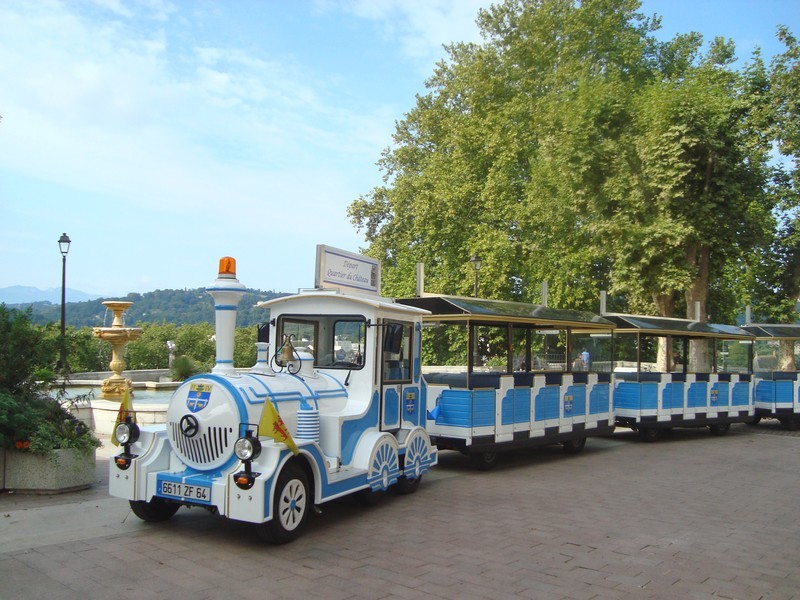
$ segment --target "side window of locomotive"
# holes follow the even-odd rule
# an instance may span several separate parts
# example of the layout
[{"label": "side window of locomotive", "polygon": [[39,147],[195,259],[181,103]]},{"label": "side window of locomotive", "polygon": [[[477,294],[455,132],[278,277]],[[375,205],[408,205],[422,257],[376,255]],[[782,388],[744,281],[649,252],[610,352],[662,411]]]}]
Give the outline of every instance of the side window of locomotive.
[{"label": "side window of locomotive", "polygon": [[398,323],[390,322],[383,329],[383,346],[382,350],[383,362],[383,383],[411,381],[411,373],[412,325],[405,323]]}]

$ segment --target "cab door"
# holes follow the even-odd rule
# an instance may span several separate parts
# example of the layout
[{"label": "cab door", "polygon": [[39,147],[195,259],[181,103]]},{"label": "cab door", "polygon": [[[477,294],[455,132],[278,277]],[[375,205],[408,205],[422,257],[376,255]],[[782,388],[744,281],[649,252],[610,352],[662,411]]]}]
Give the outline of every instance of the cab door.
[{"label": "cab door", "polygon": [[380,427],[382,431],[395,431],[401,427],[403,394],[404,387],[412,384],[412,337],[413,327],[412,323],[386,320],[381,328],[383,337],[381,356],[381,396]]}]

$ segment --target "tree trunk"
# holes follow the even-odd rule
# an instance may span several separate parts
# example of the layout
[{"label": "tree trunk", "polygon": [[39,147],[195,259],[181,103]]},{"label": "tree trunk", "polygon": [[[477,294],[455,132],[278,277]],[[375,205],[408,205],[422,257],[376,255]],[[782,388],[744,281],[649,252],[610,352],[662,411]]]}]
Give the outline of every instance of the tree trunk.
[{"label": "tree trunk", "polygon": [[795,371],[796,369],[794,349],[795,347],[795,340],[781,340],[779,344],[779,349],[777,367],[777,371]]},{"label": "tree trunk", "polygon": [[[670,360],[672,354],[668,338],[659,336],[656,361],[656,369],[660,372],[667,372],[671,371],[673,367]],[[672,317],[674,313],[675,299],[674,293],[670,292],[669,293],[653,294],[653,300],[656,306],[659,316],[666,317]]]},{"label": "tree trunk", "polygon": [[[687,266],[695,272],[694,280],[684,293],[687,305],[687,318],[692,320],[707,322],[707,314],[706,309],[710,277],[709,268],[710,247],[702,245],[688,244],[686,250],[686,258]],[[712,371],[712,340],[691,340],[689,346],[688,364],[692,372],[708,373]]]}]

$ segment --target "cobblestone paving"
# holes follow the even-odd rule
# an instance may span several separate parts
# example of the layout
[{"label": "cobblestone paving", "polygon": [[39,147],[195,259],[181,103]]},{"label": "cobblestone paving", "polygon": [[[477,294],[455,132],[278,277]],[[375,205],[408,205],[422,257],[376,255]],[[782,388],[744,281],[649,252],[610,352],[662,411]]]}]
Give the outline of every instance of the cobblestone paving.
[{"label": "cobblestone paving", "polygon": [[[687,598],[786,599],[800,597],[800,541],[796,517],[800,500],[800,434],[781,430],[767,421],[756,427],[734,426],[728,436],[716,437],[703,430],[674,430],[661,442],[646,445],[624,430],[606,438],[590,440],[583,454],[569,458],[554,447],[505,455],[494,472],[472,472],[465,457],[443,452],[440,466],[428,476],[414,496],[389,496],[377,507],[365,508],[346,498],[323,506],[301,539],[282,547],[263,546],[247,524],[227,521],[198,509],[182,510],[168,523],[148,526],[132,516],[125,501],[108,497],[103,481],[87,492],[50,497],[0,495],[0,599],[133,599],[408,598],[509,599],[532,598]],[[106,457],[101,457],[97,472],[105,480]]]}]

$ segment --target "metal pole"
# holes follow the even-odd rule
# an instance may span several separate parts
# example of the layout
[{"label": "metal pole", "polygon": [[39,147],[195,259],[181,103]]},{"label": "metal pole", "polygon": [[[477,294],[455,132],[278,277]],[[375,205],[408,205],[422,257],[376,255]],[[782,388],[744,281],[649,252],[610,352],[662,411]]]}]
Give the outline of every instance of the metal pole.
[{"label": "metal pole", "polygon": [[59,365],[59,369],[65,368],[66,364],[65,324],[65,286],[66,278],[65,280],[66,262],[66,254],[62,254],[62,283],[61,306],[61,343]]},{"label": "metal pole", "polygon": [[474,289],[474,297],[477,298],[478,296],[478,271],[476,268],[475,272]]}]

